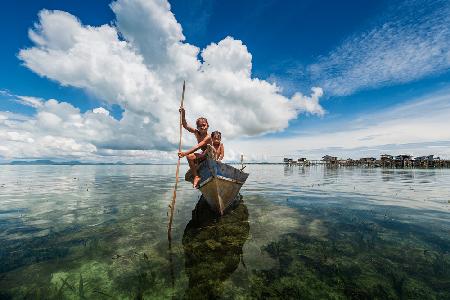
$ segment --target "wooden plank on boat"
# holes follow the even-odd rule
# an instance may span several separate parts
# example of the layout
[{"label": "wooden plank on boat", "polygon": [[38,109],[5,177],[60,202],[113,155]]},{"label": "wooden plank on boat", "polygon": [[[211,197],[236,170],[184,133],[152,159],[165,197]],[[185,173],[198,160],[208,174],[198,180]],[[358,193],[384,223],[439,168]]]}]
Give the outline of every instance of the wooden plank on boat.
[{"label": "wooden plank on boat", "polygon": [[220,178],[213,178],[200,188],[201,192],[212,209],[222,214],[235,200],[238,195],[240,189],[243,184],[237,184],[228,180]]}]

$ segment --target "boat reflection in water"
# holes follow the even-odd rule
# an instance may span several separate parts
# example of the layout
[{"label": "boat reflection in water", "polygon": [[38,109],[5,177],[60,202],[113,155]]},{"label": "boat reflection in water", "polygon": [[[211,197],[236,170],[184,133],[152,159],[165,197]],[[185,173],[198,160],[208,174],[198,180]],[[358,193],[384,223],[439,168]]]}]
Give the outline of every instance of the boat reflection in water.
[{"label": "boat reflection in water", "polygon": [[248,211],[241,197],[232,205],[224,216],[218,217],[216,213],[212,211],[202,196],[192,213],[192,219],[187,225],[185,229],[182,242],[185,256],[185,267],[186,273],[189,279],[189,286],[186,292],[185,297],[189,299],[212,299],[219,298],[223,291],[223,282],[230,277],[233,272],[237,269],[242,258],[243,246],[249,235]]}]

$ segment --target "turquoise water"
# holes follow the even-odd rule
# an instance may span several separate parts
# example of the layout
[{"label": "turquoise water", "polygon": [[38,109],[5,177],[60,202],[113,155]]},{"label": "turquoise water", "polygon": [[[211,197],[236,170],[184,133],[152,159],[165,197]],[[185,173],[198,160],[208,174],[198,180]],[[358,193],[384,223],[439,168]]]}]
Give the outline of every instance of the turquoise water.
[{"label": "turquoise water", "polygon": [[249,179],[241,191],[242,199],[224,218],[216,218],[199,198],[199,192],[183,181],[179,186],[171,245],[167,240],[167,208],[172,196],[175,166],[0,166],[0,299],[252,299],[450,299],[450,170],[396,170],[349,168],[329,169],[321,167],[289,167],[281,165],[248,165]]}]

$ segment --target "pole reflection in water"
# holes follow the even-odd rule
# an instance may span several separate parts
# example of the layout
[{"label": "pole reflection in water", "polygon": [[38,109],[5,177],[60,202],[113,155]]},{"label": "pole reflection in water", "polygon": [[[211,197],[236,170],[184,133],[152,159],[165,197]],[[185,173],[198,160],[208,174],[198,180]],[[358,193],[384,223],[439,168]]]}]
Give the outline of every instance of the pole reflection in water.
[{"label": "pole reflection in water", "polygon": [[182,242],[185,256],[185,270],[189,280],[189,285],[184,298],[193,299],[208,299],[220,297],[223,291],[223,284],[237,268],[242,260],[243,246],[249,236],[250,226],[248,220],[248,210],[241,197],[230,209],[224,216],[220,217],[210,210],[208,205],[202,197],[200,199],[192,213],[192,218],[185,228]]}]

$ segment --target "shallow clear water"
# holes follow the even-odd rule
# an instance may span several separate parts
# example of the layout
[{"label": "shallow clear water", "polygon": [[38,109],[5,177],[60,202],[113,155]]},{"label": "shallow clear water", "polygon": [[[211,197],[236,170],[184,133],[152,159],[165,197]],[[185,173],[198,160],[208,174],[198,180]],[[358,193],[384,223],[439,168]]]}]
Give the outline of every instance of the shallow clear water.
[{"label": "shallow clear water", "polygon": [[[0,166],[0,299],[146,299],[165,298],[186,299],[218,298],[231,299],[266,298],[300,299],[450,299],[450,170],[396,170],[349,168],[329,169],[321,167],[291,167],[280,165],[248,165],[249,179],[241,191],[242,199],[227,215],[219,219],[214,217],[199,199],[199,192],[185,182],[181,182],[178,191],[171,247],[167,241],[167,208],[172,196],[175,166]],[[187,166],[182,166],[183,175]]]}]

